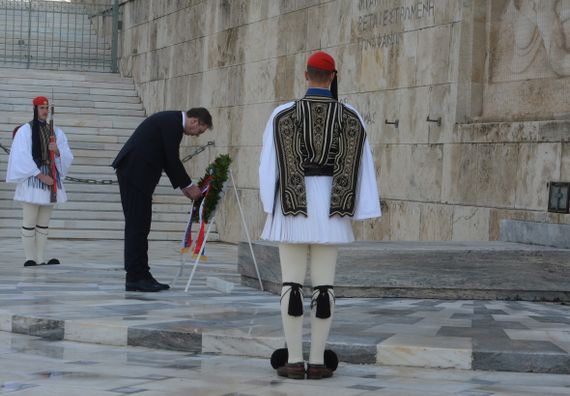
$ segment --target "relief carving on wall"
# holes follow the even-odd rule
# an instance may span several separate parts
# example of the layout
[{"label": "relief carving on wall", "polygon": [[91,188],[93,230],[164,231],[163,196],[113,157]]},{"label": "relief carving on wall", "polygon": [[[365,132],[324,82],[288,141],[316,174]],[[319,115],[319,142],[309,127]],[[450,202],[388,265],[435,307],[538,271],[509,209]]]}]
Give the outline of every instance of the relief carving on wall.
[{"label": "relief carving on wall", "polygon": [[568,44],[570,39],[570,0],[510,0],[504,12],[502,19],[503,30],[507,21],[512,31],[512,56],[510,64],[510,72],[516,74],[523,74],[538,63],[543,64],[539,67],[549,66],[550,70],[558,76],[570,76],[570,48]]}]

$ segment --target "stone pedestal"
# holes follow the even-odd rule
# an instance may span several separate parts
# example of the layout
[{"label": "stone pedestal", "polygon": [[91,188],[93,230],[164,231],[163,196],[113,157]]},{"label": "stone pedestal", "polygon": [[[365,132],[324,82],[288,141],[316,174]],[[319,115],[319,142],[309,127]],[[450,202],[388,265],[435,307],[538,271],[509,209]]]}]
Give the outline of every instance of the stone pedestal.
[{"label": "stone pedestal", "polygon": [[[339,297],[398,297],[452,299],[488,299],[546,301],[570,301],[570,285],[567,280],[570,276],[569,250],[502,242],[357,242],[340,247],[339,252],[335,285],[335,294]],[[281,288],[281,274],[277,245],[264,242],[255,242],[254,249],[264,287],[274,293],[279,293]],[[259,287],[249,248],[245,242],[239,245],[238,269],[241,276],[242,284],[254,287]],[[310,290],[310,279],[308,275],[303,286]]]}]

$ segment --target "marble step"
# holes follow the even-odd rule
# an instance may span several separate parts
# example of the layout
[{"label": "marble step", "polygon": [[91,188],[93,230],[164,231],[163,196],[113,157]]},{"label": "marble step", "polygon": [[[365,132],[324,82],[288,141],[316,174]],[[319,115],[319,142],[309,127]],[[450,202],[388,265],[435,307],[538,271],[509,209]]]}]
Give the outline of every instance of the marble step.
[{"label": "marble step", "polygon": [[[77,202],[69,201],[58,206],[65,210],[90,211],[113,211],[118,213],[122,213],[122,207],[120,201],[114,202],[103,202],[95,204],[91,202]],[[164,203],[162,204],[153,205],[153,212],[162,213],[182,213],[180,214],[188,213],[189,209],[189,205],[181,204]],[[16,202],[11,199],[0,200],[0,209],[17,209],[21,208],[20,202]]]},{"label": "marble step", "polygon": [[[346,297],[432,298],[449,299],[484,299],[546,301],[570,301],[570,259],[570,250],[503,242],[358,242],[340,247],[335,282],[335,295]],[[277,293],[281,291],[281,277],[277,244],[257,241],[254,249],[261,275],[267,290]],[[257,288],[256,275],[248,245],[240,243],[238,267],[244,284]],[[310,279],[306,278],[304,285],[310,287]]]},{"label": "marble step", "polygon": [[[122,97],[118,95],[90,94],[72,93],[58,93],[55,95],[55,99],[51,97],[52,92],[51,89],[44,93],[49,96],[57,107],[61,100],[71,103],[85,101],[88,97],[87,101],[98,103],[104,103],[110,106],[119,106],[122,104],[141,104],[140,99],[136,96],[128,96]],[[11,98],[18,100],[22,99],[30,101],[43,90],[39,89],[35,91],[28,90],[26,91],[0,91],[0,101],[10,103]]]},{"label": "marble step", "polygon": [[[93,204],[108,202],[120,202],[120,198],[119,194],[109,194],[104,192],[96,193],[74,192],[67,191],[68,200],[72,202],[81,202]],[[177,204],[181,205],[190,204],[190,201],[184,195],[180,194],[178,195],[153,195],[153,202],[156,204]],[[13,199],[13,191],[0,190],[0,199]]]},{"label": "marble step", "polygon": [[[124,230],[97,230],[81,229],[73,230],[53,228],[50,227],[49,239],[84,240],[106,240],[110,239],[117,240],[122,240],[124,237]],[[173,241],[177,242],[181,240],[183,236],[180,232],[158,231],[152,230],[152,226],[148,239],[151,241]],[[20,229],[0,229],[0,238],[20,238]],[[217,233],[213,233],[209,239],[210,241],[215,242],[219,240],[219,236]]]},{"label": "marble step", "polygon": [[[86,220],[111,220],[116,221],[123,218],[123,213],[115,211],[107,211],[75,210],[57,209],[53,212],[52,219],[65,220],[76,220],[81,219],[81,221]],[[154,212],[152,219],[153,221],[162,222],[174,222],[186,224],[189,215],[188,212],[178,212],[158,213]],[[16,222],[11,225],[19,228],[22,217],[22,215],[19,204],[17,208],[9,209],[0,209],[0,219],[10,219]],[[213,224],[213,229],[215,229],[217,225]]]},{"label": "marble step", "polygon": [[[62,128],[87,127],[91,127],[95,126],[99,128],[115,128],[122,129],[122,131],[117,131],[117,134],[127,134],[132,132],[146,117],[116,116],[96,115],[74,114],[62,114],[57,116],[55,124]],[[29,112],[3,112],[2,122],[11,125],[19,125],[29,118]],[[10,131],[14,128],[12,127]]]},{"label": "marble step", "polygon": [[[62,114],[88,114],[108,116],[108,115],[127,116],[140,116],[144,118],[145,114],[144,110],[120,109],[85,107],[62,107],[57,107],[56,113],[56,117]],[[30,104],[20,104],[16,105],[12,104],[6,104],[0,103],[0,112],[24,112],[30,109]]]},{"label": "marble step", "polygon": [[[70,230],[79,230],[83,229],[90,230],[124,230],[124,222],[122,219],[113,221],[108,220],[64,219],[52,218],[50,221],[50,228]],[[186,222],[170,222],[152,221],[152,230],[170,232],[178,232],[183,233],[186,226]],[[15,227],[11,224],[14,220],[0,219],[0,228],[6,229],[13,228],[20,228],[20,224]]]},{"label": "marble step", "polygon": [[83,71],[107,73],[111,73],[110,61],[101,59],[91,60],[86,65],[86,62],[77,64],[71,63],[58,63],[48,60],[44,62],[36,62],[29,65],[20,58],[0,63],[0,67],[9,67],[17,69],[25,69],[28,67],[33,67],[39,70],[53,70],[74,72]]},{"label": "marble step", "polygon": [[26,92],[32,95],[37,95],[39,91],[45,92],[47,96],[58,98],[60,94],[78,94],[83,96],[92,95],[122,96],[129,97],[133,97],[137,96],[134,86],[124,89],[118,88],[80,87],[70,86],[52,85],[48,87],[43,87],[29,84],[27,85],[22,85],[14,84],[11,82],[0,82],[0,90],[12,92],[13,91],[22,92]]},{"label": "marble step", "polygon": [[[142,103],[117,103],[101,101],[86,100],[76,99],[78,100],[58,99],[56,103],[52,103],[56,106],[56,112],[60,109],[76,108],[83,109],[87,108],[98,109],[136,110],[137,111],[143,110]],[[18,97],[14,95],[10,96],[0,96],[0,104],[24,105],[27,106],[26,110],[29,110],[31,103],[29,96],[24,96]]]},{"label": "marble step", "polygon": [[69,80],[47,79],[44,77],[37,76],[36,78],[19,78],[12,76],[2,76],[2,69],[0,69],[0,84],[5,84],[8,86],[13,86],[18,91],[27,91],[40,88],[49,90],[53,87],[61,88],[66,87],[70,87],[90,89],[105,89],[122,90],[126,92],[132,92],[134,89],[134,85],[132,81],[127,80],[123,82],[112,82],[114,83],[94,81],[77,81]]},{"label": "marble step", "polygon": [[5,77],[22,78],[30,80],[40,79],[53,81],[58,80],[62,81],[89,82],[114,83],[132,83],[132,78],[123,77],[119,74],[92,72],[65,72],[49,70],[23,69],[25,70],[0,67],[0,76]]},{"label": "marble step", "polygon": [[[110,194],[119,195],[119,188],[117,184],[103,185],[97,185],[78,183],[66,182],[65,187],[67,192],[99,193]],[[183,196],[179,189],[173,189],[167,180],[168,179],[163,178],[155,190],[154,195],[157,196]],[[9,191],[14,192],[15,188],[15,184],[0,182],[0,191]]]}]

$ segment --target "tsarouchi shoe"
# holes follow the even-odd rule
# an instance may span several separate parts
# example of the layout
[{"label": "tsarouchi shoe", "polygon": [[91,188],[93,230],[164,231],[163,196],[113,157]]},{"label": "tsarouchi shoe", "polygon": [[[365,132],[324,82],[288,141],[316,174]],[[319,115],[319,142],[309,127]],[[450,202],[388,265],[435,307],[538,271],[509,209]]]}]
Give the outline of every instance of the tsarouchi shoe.
[{"label": "tsarouchi shoe", "polygon": [[333,373],[332,369],[327,367],[323,364],[308,364],[306,374],[307,372],[307,379],[319,379],[332,377]]},{"label": "tsarouchi shoe", "polygon": [[285,377],[293,379],[305,379],[305,366],[304,362],[299,362],[297,363],[287,363],[283,366],[277,368],[277,372],[279,376]]}]

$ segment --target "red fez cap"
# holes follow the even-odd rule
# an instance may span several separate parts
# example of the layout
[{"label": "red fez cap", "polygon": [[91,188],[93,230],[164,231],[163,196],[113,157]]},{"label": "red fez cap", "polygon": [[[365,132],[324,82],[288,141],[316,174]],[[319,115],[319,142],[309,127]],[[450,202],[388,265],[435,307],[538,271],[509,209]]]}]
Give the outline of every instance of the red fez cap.
[{"label": "red fez cap", "polygon": [[39,96],[33,99],[33,104],[34,106],[49,105],[49,102],[47,98],[43,96]]},{"label": "red fez cap", "polygon": [[317,69],[332,72],[336,71],[335,61],[330,55],[323,51],[318,51],[310,56],[307,62],[307,66]]}]

